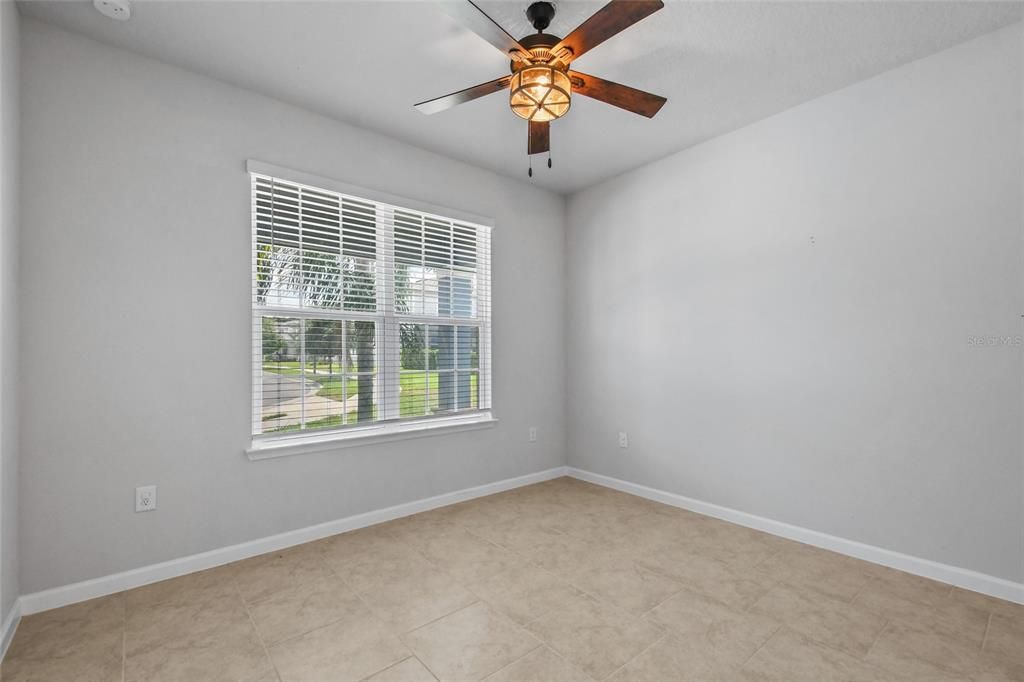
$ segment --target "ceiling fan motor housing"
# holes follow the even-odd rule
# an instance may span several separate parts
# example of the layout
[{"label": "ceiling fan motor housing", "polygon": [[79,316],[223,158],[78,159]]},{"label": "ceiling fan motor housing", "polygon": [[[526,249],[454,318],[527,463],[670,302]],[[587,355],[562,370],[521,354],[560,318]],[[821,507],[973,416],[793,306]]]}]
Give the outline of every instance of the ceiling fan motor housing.
[{"label": "ceiling fan motor housing", "polygon": [[[532,57],[531,62],[536,63],[547,63],[553,61],[551,50],[558,43],[560,39],[556,36],[549,34],[540,33],[527,36],[518,42],[529,52]],[[514,60],[512,61],[513,72],[525,65]]]}]

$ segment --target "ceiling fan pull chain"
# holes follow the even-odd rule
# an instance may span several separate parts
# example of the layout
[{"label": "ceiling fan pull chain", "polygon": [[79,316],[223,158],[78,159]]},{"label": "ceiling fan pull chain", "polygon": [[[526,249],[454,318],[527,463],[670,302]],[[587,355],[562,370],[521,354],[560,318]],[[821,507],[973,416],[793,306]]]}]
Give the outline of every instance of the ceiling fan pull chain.
[{"label": "ceiling fan pull chain", "polygon": [[533,173],[532,170],[532,156],[528,156],[529,163],[528,176],[532,178]]},{"label": "ceiling fan pull chain", "polygon": [[548,152],[548,156],[547,165],[549,169],[552,168],[552,163],[551,152],[549,148]]}]

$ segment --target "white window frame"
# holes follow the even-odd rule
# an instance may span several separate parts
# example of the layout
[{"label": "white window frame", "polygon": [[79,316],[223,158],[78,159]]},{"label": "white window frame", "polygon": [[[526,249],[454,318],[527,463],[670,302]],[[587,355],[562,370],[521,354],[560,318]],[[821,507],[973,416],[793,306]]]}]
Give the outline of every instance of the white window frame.
[{"label": "white window frame", "polygon": [[[257,460],[344,447],[488,428],[498,423],[493,411],[491,333],[491,282],[490,257],[478,261],[478,297],[487,304],[478,309],[476,318],[464,320],[402,314],[395,314],[391,295],[395,268],[394,237],[385,232],[393,229],[388,220],[378,220],[378,227],[386,236],[378,241],[382,252],[383,267],[377,269],[377,311],[373,313],[256,305],[254,262],[250,274],[252,290],[251,316],[254,333],[263,315],[280,315],[285,317],[315,319],[368,319],[376,322],[377,346],[386,356],[377,359],[379,371],[375,391],[395,391],[394,398],[382,400],[385,412],[380,421],[330,430],[253,435],[246,453],[250,459]],[[397,396],[400,358],[399,329],[401,323],[448,324],[477,327],[479,331],[478,399],[482,409],[449,416],[398,419],[399,402]],[[493,232],[494,220],[482,216],[358,186],[249,159],[246,165],[247,174],[266,176],[455,221],[468,223]],[[253,371],[252,390],[252,433],[262,421],[262,382]],[[258,334],[252,333],[252,367],[263,353]],[[252,242],[249,257],[256,251],[255,211],[251,217]]]}]

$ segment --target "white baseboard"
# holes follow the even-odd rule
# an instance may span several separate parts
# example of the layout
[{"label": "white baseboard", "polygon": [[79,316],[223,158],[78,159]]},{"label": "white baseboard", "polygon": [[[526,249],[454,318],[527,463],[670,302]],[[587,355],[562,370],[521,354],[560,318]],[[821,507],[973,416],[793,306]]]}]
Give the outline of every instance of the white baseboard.
[{"label": "white baseboard", "polygon": [[586,481],[807,544],[1011,601],[1024,604],[1024,584],[872,546],[622,480],[571,467],[556,467],[551,469],[393,506],[210,551],[81,582],[24,595],[17,600],[4,622],[0,638],[0,660],[11,640],[21,617],[198,571],[417,513],[567,475]]},{"label": "white baseboard", "polygon": [[21,598],[15,600],[9,612],[3,621],[0,633],[0,662],[4,658],[13,639],[21,618]]},{"label": "white baseboard", "polygon": [[661,490],[568,466],[568,476],[715,518],[842,554],[1013,602],[1024,604],[1024,584],[1015,582],[966,569],[948,565],[773,520]]},{"label": "white baseboard", "polygon": [[376,510],[251,541],[68,585],[24,595],[19,600],[21,613],[28,615],[91,599],[267,553],[398,518],[567,475],[567,468],[563,466]]}]

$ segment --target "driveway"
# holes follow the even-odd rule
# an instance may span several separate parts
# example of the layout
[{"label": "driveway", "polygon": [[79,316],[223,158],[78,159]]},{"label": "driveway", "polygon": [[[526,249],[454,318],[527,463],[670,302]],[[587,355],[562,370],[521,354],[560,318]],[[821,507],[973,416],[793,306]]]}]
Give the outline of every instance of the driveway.
[{"label": "driveway", "polygon": [[350,396],[344,405],[339,401],[316,395],[321,387],[318,383],[306,379],[304,393],[302,377],[263,372],[263,380],[262,413],[264,417],[275,417],[262,422],[266,431],[300,424],[302,420],[303,404],[305,402],[305,417],[308,422],[342,414],[343,410],[349,412],[358,409],[358,396]]}]

